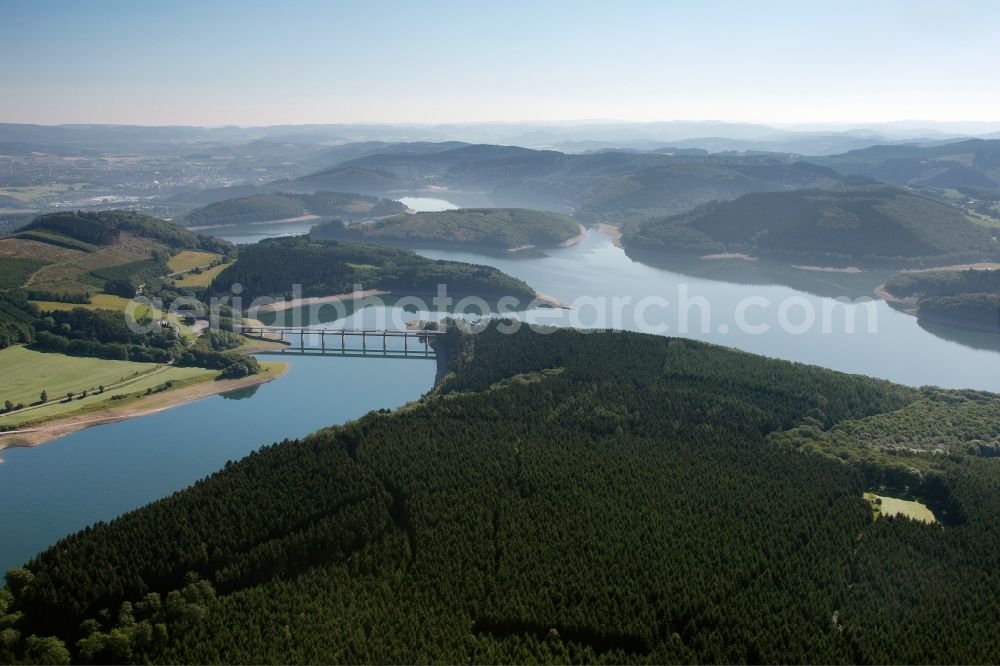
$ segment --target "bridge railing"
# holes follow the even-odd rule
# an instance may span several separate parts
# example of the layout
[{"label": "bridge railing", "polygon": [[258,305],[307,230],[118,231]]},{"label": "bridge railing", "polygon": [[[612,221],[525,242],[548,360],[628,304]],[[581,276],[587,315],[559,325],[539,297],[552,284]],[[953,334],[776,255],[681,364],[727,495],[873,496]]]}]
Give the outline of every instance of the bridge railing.
[{"label": "bridge railing", "polygon": [[[436,355],[430,340],[444,334],[443,331],[415,329],[335,328],[308,326],[271,326],[237,325],[233,330],[252,337],[274,336],[285,345],[279,352],[325,354],[347,356],[363,356],[428,358]],[[360,347],[356,346],[360,337]],[[402,339],[401,349],[398,343]],[[388,344],[391,339],[394,345]],[[411,341],[417,342],[411,346]]]}]

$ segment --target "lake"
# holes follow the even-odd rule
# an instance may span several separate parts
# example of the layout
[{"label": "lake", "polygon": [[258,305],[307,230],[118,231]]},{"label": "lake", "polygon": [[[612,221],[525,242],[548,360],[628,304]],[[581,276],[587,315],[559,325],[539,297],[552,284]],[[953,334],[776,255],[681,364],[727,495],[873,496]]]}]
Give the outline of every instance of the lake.
[{"label": "lake", "polygon": [[[204,232],[236,244],[252,244],[268,238],[304,235],[308,233],[314,225],[322,221],[315,219],[301,222],[271,223],[261,223],[231,228],[222,228],[212,231]],[[446,200],[426,197],[402,197],[398,200],[411,209],[418,212],[435,212],[458,209],[458,206]]]},{"label": "lake", "polygon": [[225,228],[203,232],[228,241],[235,244],[253,244],[265,239],[280,237],[306,235],[320,220],[311,220],[302,222],[276,223],[269,223],[248,225],[241,227]]},{"label": "lake", "polygon": [[[442,250],[420,250],[421,254],[433,258],[489,264],[526,281],[533,288],[567,302],[581,299],[575,311],[533,311],[528,318],[555,324],[603,325],[609,321],[616,328],[677,335],[682,325],[678,302],[703,300],[708,303],[709,328],[701,330],[701,311],[695,306],[689,307],[689,337],[756,353],[881,378],[910,385],[936,385],[949,388],[975,388],[1000,392],[1000,345],[997,335],[918,325],[917,318],[895,310],[883,301],[846,306],[837,305],[828,323],[830,332],[824,332],[821,312],[837,295],[853,299],[869,295],[889,274],[856,274],[808,271],[735,259],[670,259],[671,270],[632,260],[607,237],[590,230],[586,239],[575,246],[547,251],[542,257],[488,257],[473,253]],[[633,304],[641,299],[665,298],[671,306],[650,305],[645,311],[637,314],[631,306],[622,308],[621,322],[612,322],[610,302],[615,298],[630,298]],[[772,305],[752,305],[745,316],[754,327],[767,326],[767,333],[743,333],[736,320],[737,307],[748,300],[764,299]],[[782,330],[780,304],[790,304],[786,319],[797,329],[809,307],[816,313],[816,324],[802,332]],[[845,315],[850,310],[856,318],[855,333],[846,333]],[[874,310],[875,332],[869,332],[867,322],[869,310]]]},{"label": "lake", "polygon": [[443,199],[426,197],[402,197],[398,200],[411,209],[418,212],[438,212],[457,209],[460,207],[453,203]]},{"label": "lake", "polygon": [[[574,311],[538,307],[521,315],[528,322],[606,326],[677,335],[688,312],[688,336],[765,355],[884,378],[911,385],[933,384],[1000,391],[1000,347],[995,336],[918,325],[916,318],[895,311],[883,301],[837,306],[824,332],[821,313],[837,295],[854,299],[868,295],[887,276],[878,274],[820,273],[733,259],[646,259],[644,263],[632,260],[606,236],[591,231],[580,244],[531,255],[487,256],[465,252],[422,249],[423,256],[493,265],[528,282],[533,288],[564,301],[577,301]],[[32,449],[0,451],[0,480],[0,568],[18,565],[62,536],[98,520],[106,520],[179,489],[265,444],[304,435],[326,425],[342,423],[379,407],[395,408],[431,389],[435,372],[434,361],[284,355],[292,366],[286,375],[238,399],[215,396],[150,416],[82,431]],[[370,306],[328,326],[373,326],[390,314],[402,321],[426,314]],[[768,326],[768,333],[745,331],[737,310],[749,300],[753,305],[743,313],[754,330]],[[631,298],[615,321],[614,298]],[[812,327],[801,326],[810,307],[818,320]],[[844,330],[848,313],[857,317],[855,333]],[[707,328],[701,329],[703,310],[707,311]],[[874,313],[874,333],[866,324]]]}]

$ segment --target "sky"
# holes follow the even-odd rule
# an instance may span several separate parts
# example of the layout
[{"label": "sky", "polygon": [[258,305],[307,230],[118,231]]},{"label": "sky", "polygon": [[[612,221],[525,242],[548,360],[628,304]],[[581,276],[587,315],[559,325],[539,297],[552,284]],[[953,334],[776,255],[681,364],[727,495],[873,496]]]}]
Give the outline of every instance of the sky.
[{"label": "sky", "polygon": [[1000,121],[1000,2],[899,0],[777,1],[493,0],[237,1],[0,0],[0,122],[231,125],[394,122],[417,123],[616,120],[720,120],[787,124],[826,122],[882,122],[908,119]]}]

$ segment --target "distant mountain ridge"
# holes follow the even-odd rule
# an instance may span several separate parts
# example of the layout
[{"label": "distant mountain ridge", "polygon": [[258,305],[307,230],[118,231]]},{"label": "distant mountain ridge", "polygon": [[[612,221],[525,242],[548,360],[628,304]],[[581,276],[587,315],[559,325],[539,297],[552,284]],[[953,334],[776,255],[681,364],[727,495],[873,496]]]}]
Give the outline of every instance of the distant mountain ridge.
[{"label": "distant mountain ridge", "polygon": [[670,144],[714,150],[749,150],[791,152],[813,155],[835,154],[863,146],[908,141],[920,142],[975,136],[987,136],[1000,130],[1000,123],[946,124],[929,122],[866,124],[857,127],[827,125],[791,127],[778,127],[752,123],[701,121],[630,122],[626,121],[579,121],[563,123],[477,123],[430,125],[400,124],[325,124],[246,127],[143,126],[83,124],[54,126],[0,123],[0,143],[26,144],[58,151],[72,145],[74,150],[93,150],[101,153],[157,150],[173,153],[196,146],[246,145],[262,140],[270,143],[325,146],[378,142],[394,143],[459,141],[469,143],[515,144],[531,148],[570,150],[581,142],[590,142],[594,148],[624,148],[648,150]]},{"label": "distant mountain ridge", "polygon": [[479,207],[528,207],[559,212],[575,211],[586,220],[624,212],[678,212],[712,200],[729,199],[750,192],[826,186],[840,182],[840,176],[832,169],[781,156],[685,155],[610,152],[574,155],[552,151],[541,151],[512,146],[476,145],[419,154],[382,153],[349,160],[333,168],[289,182],[290,189],[351,189],[369,194],[384,194],[420,191],[434,185],[458,203]]}]

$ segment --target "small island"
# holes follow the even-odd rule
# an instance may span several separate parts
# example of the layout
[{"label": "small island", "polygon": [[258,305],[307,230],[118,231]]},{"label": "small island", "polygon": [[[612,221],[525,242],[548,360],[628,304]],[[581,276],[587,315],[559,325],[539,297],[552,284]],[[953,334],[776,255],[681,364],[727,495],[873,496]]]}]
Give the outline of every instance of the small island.
[{"label": "small island", "polygon": [[398,215],[365,224],[348,224],[338,221],[317,225],[311,232],[312,237],[318,239],[342,239],[413,246],[458,246],[496,251],[514,251],[570,244],[583,237],[583,229],[572,217],[555,213],[518,208],[470,208],[455,210]]}]

